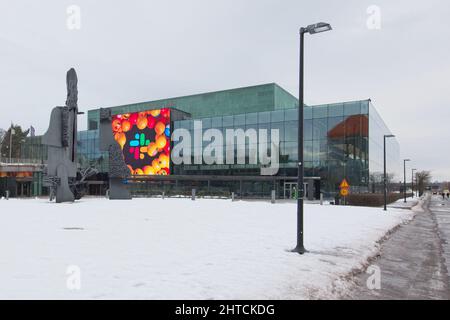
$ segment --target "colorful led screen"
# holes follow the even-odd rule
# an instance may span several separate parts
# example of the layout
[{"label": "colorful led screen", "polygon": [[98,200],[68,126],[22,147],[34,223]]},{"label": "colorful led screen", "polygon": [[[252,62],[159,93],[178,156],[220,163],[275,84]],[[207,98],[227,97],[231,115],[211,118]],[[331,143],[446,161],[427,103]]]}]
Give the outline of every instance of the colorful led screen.
[{"label": "colorful led screen", "polygon": [[122,149],[125,162],[130,170],[132,175],[170,175],[170,109],[163,108],[140,112],[116,115],[112,119],[112,128],[115,139]]}]

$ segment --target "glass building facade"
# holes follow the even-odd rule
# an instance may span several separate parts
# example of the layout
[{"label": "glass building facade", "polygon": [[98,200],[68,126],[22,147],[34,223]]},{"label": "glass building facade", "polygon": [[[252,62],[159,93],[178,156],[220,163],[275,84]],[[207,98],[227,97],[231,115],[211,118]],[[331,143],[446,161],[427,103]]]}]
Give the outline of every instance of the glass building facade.
[{"label": "glass building facade", "polygon": [[[304,159],[305,177],[314,179],[317,188],[329,198],[337,193],[340,182],[345,178],[350,184],[353,192],[368,192],[379,191],[380,175],[383,170],[383,136],[391,133],[374,107],[370,100],[348,102],[304,107]],[[172,121],[172,130],[185,129],[195,136],[195,121],[201,122],[202,131],[196,134],[202,134],[209,129],[217,129],[225,135],[227,129],[256,129],[277,130],[279,134],[279,168],[276,181],[258,182],[260,188],[271,191],[274,182],[281,197],[286,184],[294,181],[297,174],[298,100],[276,84],[268,84],[259,86],[235,89],[128,105],[111,108],[113,114],[120,114],[143,111],[158,108],[173,108],[190,114],[190,119]],[[96,167],[106,180],[108,169],[108,154],[99,151],[99,138],[98,125],[99,109],[88,111],[88,130],[78,132],[78,160],[81,167]],[[261,171],[261,165],[245,163],[246,164],[180,164],[172,166],[174,176],[202,176],[245,177],[248,185],[249,178],[259,176]],[[388,139],[387,152],[387,166],[390,176],[400,178],[400,164],[399,146],[396,139]],[[40,154],[31,142],[24,145],[23,151],[30,157],[34,154]],[[191,153],[198,151],[192,143]],[[203,148],[211,142],[203,142]],[[251,141],[246,139],[246,148]],[[220,182],[215,182],[216,187],[220,187]],[[225,153],[226,142],[222,146]],[[242,180],[239,187],[242,193]]]},{"label": "glass building facade", "polygon": [[[320,189],[329,196],[338,191],[339,184],[345,178],[351,184],[353,192],[369,192],[370,172],[377,173],[382,172],[383,147],[382,143],[384,134],[391,134],[373,106],[370,100],[359,101],[313,106],[306,106],[304,112],[304,153],[305,177],[320,178]],[[189,130],[194,136],[194,121],[201,121],[203,133],[210,128],[219,129],[225,137],[226,129],[256,129],[278,130],[280,141],[279,158],[280,166],[277,176],[296,176],[298,159],[297,143],[298,135],[298,108],[292,108],[281,110],[238,114],[233,116],[211,117],[175,122],[175,129],[181,128]],[[203,164],[201,165],[181,165],[175,166],[175,174],[190,175],[259,175],[261,166],[252,164],[212,165]],[[399,145],[394,139],[389,141],[387,151],[389,172],[393,175],[399,175]],[[203,142],[204,148],[210,142]],[[227,147],[224,142],[223,149]],[[193,146],[191,154],[195,151]]]}]

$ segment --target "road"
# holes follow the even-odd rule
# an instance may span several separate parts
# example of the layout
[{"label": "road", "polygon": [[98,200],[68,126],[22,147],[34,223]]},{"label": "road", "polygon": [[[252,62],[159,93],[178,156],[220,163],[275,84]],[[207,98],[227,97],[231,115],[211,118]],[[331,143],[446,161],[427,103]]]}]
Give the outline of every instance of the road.
[{"label": "road", "polygon": [[[419,212],[409,224],[402,226],[395,232],[382,245],[379,257],[371,262],[370,274],[364,272],[353,277],[354,286],[350,293],[341,298],[345,299],[368,300],[413,300],[418,299],[423,300],[450,299],[450,280],[449,276],[450,264],[450,201],[437,196],[428,196],[423,207],[425,212]],[[379,270],[381,276],[379,289],[368,289],[367,280],[374,280],[376,276],[373,270]]]}]

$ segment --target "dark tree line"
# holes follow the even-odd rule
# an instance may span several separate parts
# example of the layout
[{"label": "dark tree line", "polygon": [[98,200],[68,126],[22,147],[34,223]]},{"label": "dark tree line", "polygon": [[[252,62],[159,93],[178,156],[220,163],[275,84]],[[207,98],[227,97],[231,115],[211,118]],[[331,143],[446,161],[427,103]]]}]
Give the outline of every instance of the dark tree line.
[{"label": "dark tree line", "polygon": [[[30,131],[29,129],[23,130],[20,125],[12,125],[7,131],[0,129],[0,143],[1,145],[0,150],[0,154],[1,158],[10,158],[10,143],[11,145],[11,158],[20,158],[21,146],[25,139],[28,135]],[[11,132],[12,133],[12,140],[11,137]]]}]

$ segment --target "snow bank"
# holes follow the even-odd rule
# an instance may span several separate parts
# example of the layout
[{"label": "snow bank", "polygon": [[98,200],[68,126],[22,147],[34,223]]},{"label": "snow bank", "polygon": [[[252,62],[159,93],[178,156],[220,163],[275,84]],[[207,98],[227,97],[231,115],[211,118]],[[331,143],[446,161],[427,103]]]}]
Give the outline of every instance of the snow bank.
[{"label": "snow bank", "polygon": [[413,208],[415,206],[419,203],[420,199],[416,197],[409,197],[408,196],[406,204],[404,201],[404,198],[402,198],[388,205],[389,208],[409,209]]},{"label": "snow bank", "polygon": [[[389,230],[413,215],[409,210],[391,209],[386,213],[378,208],[305,205],[305,246],[311,252],[303,256],[288,252],[296,245],[296,203],[234,202],[227,200],[207,200],[167,199],[135,199],[131,201],[109,201],[105,199],[85,199],[73,204],[55,204],[41,199],[0,201],[0,217],[3,228],[0,234],[1,251],[0,260],[0,298],[111,299],[302,299],[328,297],[335,281],[356,268],[361,268],[378,250],[377,242]],[[67,289],[67,268],[74,265],[81,270],[81,290]]]},{"label": "snow bank", "polygon": [[424,206],[425,206],[427,202],[431,197],[431,195],[429,194],[424,194],[426,195],[421,196],[419,200],[416,205],[411,208],[413,212],[417,213],[421,213],[425,212]]}]

